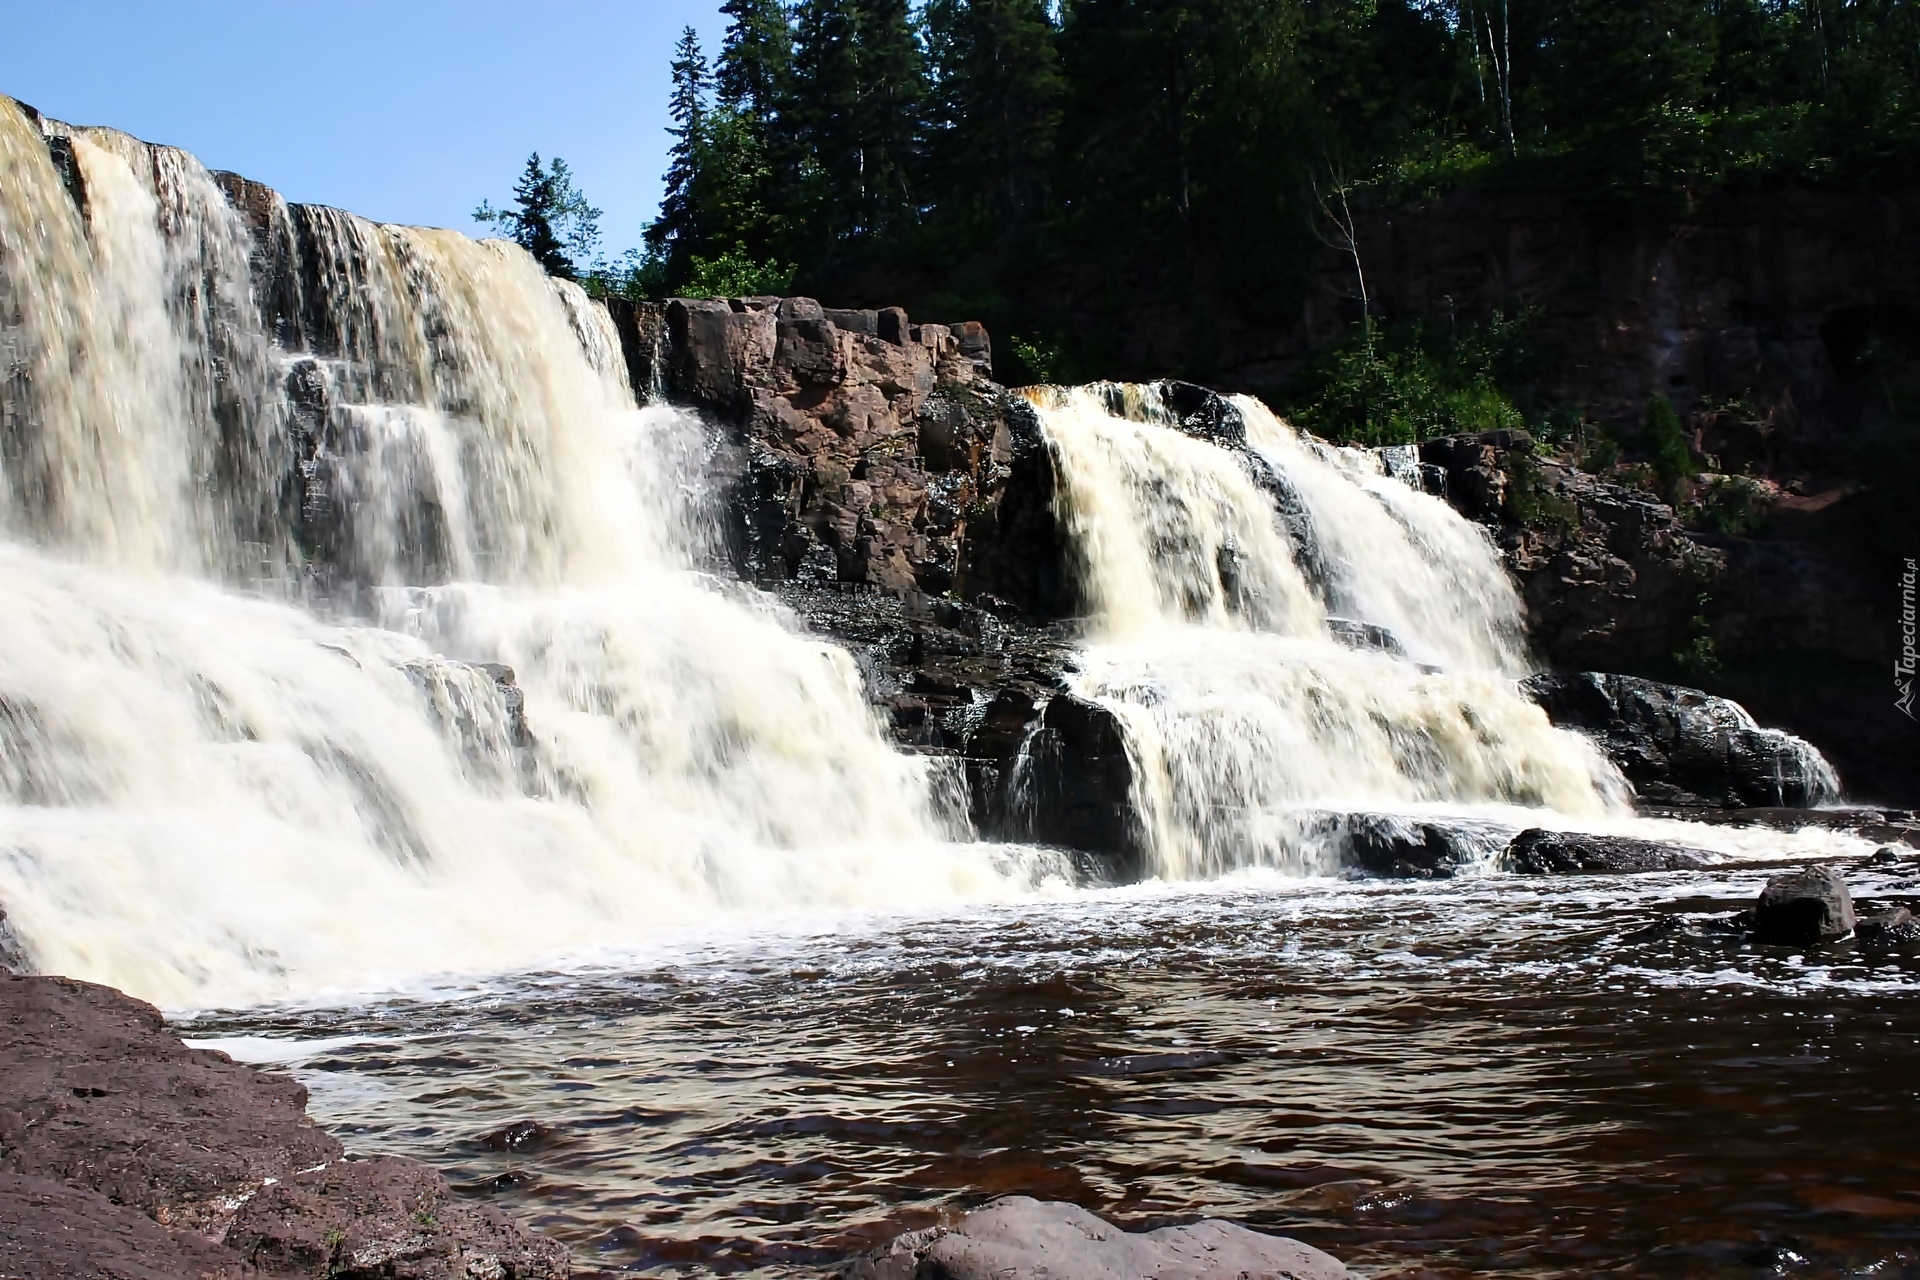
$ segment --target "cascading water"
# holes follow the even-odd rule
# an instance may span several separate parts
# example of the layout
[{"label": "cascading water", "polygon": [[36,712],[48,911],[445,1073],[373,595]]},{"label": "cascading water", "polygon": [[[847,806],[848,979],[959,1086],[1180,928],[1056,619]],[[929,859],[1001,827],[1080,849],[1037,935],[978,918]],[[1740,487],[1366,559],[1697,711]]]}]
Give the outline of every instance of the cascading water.
[{"label": "cascading water", "polygon": [[[1311,873],[1333,870],[1339,851],[1327,837],[1326,814],[1524,806],[1591,820],[1609,812],[1622,792],[1617,775],[1588,741],[1557,729],[1512,684],[1525,671],[1520,604],[1487,538],[1443,504],[1388,476],[1376,457],[1311,442],[1249,399],[1232,402],[1247,433],[1245,455],[1181,434],[1155,387],[1101,387],[1032,392],[1057,463],[1056,510],[1074,539],[1097,630],[1082,656],[1074,692],[1109,708],[1125,726],[1148,857],[1158,875],[1183,879],[1258,864]],[[1336,636],[1370,635],[1376,646],[1355,650]]]},{"label": "cascading water", "polygon": [[[606,312],[513,247],[437,231],[380,226],[331,210],[255,202],[262,235],[192,157],[111,133],[40,122],[0,97],[0,352],[5,353],[0,664],[0,903],[35,964],[178,1005],[365,987],[427,972],[496,969],[729,908],[942,900],[1001,895],[1027,885],[1005,853],[953,842],[931,800],[927,765],[885,745],[845,652],[793,633],[752,593],[730,592],[690,571],[704,536],[695,503],[700,424],[664,407],[635,408]],[[511,664],[518,686],[507,686],[478,662]]]}]

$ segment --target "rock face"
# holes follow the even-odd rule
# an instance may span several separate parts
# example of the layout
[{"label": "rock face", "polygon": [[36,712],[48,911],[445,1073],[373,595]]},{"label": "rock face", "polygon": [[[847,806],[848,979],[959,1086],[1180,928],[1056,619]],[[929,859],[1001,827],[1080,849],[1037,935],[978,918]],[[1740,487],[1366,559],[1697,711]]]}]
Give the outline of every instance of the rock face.
[{"label": "rock face", "polygon": [[1755,941],[1781,945],[1813,945],[1853,933],[1857,921],[1849,891],[1841,873],[1829,867],[1811,867],[1772,878],[1764,888],[1753,910],[1751,929]]},{"label": "rock face", "polygon": [[1509,873],[1527,875],[1610,874],[1697,869],[1710,864],[1712,857],[1704,851],[1634,839],[1532,829],[1517,834],[1501,859],[1501,868]]},{"label": "rock face", "polygon": [[1368,875],[1400,879],[1447,879],[1464,869],[1481,864],[1506,847],[1514,828],[1479,822],[1422,820],[1396,815],[1358,813],[1338,816],[1334,819],[1341,830],[1349,863]]},{"label": "rock face", "polygon": [[937,1227],[904,1235],[842,1270],[840,1280],[1254,1280],[1345,1280],[1353,1274],[1332,1256],[1298,1242],[1213,1219],[1144,1233],[1128,1233],[1077,1206],[1016,1196],[1003,1198],[967,1215],[951,1228]]},{"label": "rock face", "polygon": [[988,604],[997,611],[1041,618],[1069,616],[1078,604],[1051,513],[1052,462],[1031,407],[991,382],[991,343],[981,325],[912,324],[901,309],[843,312],[804,298],[738,298],[612,305],[636,387],[658,386],[670,399],[704,410],[732,432],[733,556],[741,575],[762,585],[794,580],[903,594],[915,591]]},{"label": "rock face", "polygon": [[565,1277],[570,1271],[564,1247],[528,1233],[488,1206],[455,1202],[443,1177],[425,1166],[402,1160],[357,1161],[303,1115],[307,1090],[292,1079],[233,1063],[225,1054],[189,1049],[166,1032],[159,1011],[109,988],[56,977],[6,977],[0,985],[0,1274],[155,1277],[256,1274],[378,1278]]},{"label": "rock face", "polygon": [[1730,807],[1813,806],[1839,797],[1830,770],[1813,746],[1785,732],[1760,728],[1739,704],[1698,691],[1633,677],[1589,672],[1535,676],[1524,683],[1523,691],[1544,708],[1555,726],[1580,730],[1595,740],[1627,777],[1643,800],[1661,804]]}]

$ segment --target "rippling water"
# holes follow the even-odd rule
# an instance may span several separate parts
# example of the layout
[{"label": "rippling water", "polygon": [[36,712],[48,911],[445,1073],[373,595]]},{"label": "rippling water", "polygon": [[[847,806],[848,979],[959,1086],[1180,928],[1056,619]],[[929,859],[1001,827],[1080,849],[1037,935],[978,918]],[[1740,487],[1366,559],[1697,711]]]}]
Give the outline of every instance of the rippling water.
[{"label": "rippling water", "polygon": [[[340,1007],[203,1015],[180,1028],[250,1060],[288,1062],[313,1091],[312,1113],[358,1151],[415,1155],[571,1245],[582,1267],[646,1274],[817,1274],[868,1242],[1009,1191],[1073,1200],[1135,1228],[1212,1214],[1299,1236],[1370,1274],[1920,1275],[1920,1164],[1911,1139],[1920,1074],[1917,949],[1796,952],[1644,927],[1666,914],[1733,910],[1751,900],[1765,872],[1719,872],[1554,882],[1492,878],[1423,885],[1241,879],[1204,888],[1141,888],[942,916],[846,919],[770,931],[667,938],[591,970],[526,974],[472,988]],[[1920,879],[1899,869],[1848,872],[1858,898],[1908,901]]]}]

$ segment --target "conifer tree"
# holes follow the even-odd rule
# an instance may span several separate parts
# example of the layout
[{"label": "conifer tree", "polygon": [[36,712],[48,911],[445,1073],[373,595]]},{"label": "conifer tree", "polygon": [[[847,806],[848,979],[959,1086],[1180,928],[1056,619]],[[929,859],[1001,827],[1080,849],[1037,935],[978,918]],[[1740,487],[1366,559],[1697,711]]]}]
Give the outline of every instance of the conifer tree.
[{"label": "conifer tree", "polygon": [[665,258],[668,281],[685,278],[688,258],[703,246],[699,200],[706,146],[708,67],[696,31],[691,26],[684,28],[671,64],[670,135],[674,139],[666,179],[666,189],[658,218],[644,233],[649,249]]},{"label": "conifer tree", "polygon": [[598,222],[601,211],[590,205],[572,181],[572,175],[563,159],[557,157],[545,168],[537,152],[530,155],[521,178],[514,188],[514,208],[497,209],[484,200],[472,215],[476,221],[497,226],[532,255],[549,274],[572,280],[593,259],[600,237]]},{"label": "conifer tree", "polygon": [[1055,33],[1044,0],[932,0],[924,11],[931,66],[929,174],[944,212],[957,222],[978,224],[991,220],[1001,241],[1012,240],[1039,213],[1046,199],[1063,87],[1054,44]]}]

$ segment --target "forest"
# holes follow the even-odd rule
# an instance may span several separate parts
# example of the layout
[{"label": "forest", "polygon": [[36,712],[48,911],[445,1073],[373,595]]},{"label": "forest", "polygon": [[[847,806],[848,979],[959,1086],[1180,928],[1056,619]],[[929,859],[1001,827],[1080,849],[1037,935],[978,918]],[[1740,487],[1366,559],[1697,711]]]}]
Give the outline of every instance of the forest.
[{"label": "forest", "polygon": [[[1115,356],[1116,334],[1157,313],[1203,328],[1214,314],[1285,309],[1300,295],[1306,264],[1329,247],[1348,250],[1356,216],[1465,192],[1553,192],[1617,217],[1678,217],[1716,192],[1792,188],[1867,191],[1912,185],[1920,147],[1920,8],[1910,0],[1054,0],[725,0],[726,37],[710,56],[689,28],[673,57],[673,148],[663,204],[641,250],[616,263],[592,257],[591,207],[534,159],[509,228],[555,269],[632,298],[798,291],[854,307],[903,303],[915,315],[980,318],[1003,340],[999,358],[1012,382],[1140,375]],[[1528,358],[1518,317],[1481,316],[1467,335],[1376,329],[1362,259],[1355,250],[1351,338],[1296,375],[1289,409],[1333,436],[1394,436],[1393,413],[1425,414],[1431,427],[1505,425]],[[1189,346],[1156,372],[1206,377],[1206,354]],[[1358,396],[1374,407],[1351,423],[1339,400]]]}]

